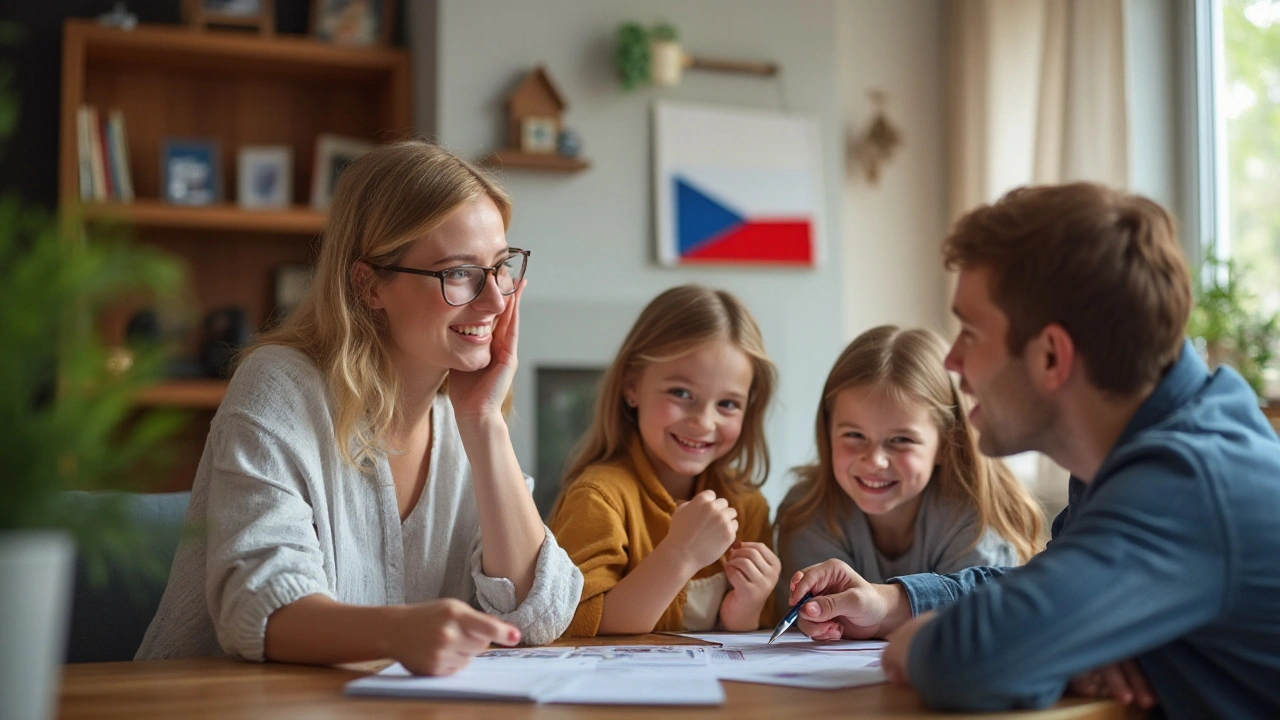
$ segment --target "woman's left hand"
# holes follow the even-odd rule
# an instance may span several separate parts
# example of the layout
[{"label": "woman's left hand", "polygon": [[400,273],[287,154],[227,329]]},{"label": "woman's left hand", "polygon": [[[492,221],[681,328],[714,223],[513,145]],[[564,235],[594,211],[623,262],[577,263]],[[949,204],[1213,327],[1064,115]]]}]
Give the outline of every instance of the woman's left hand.
[{"label": "woman's left hand", "polygon": [[484,368],[470,372],[451,370],[448,379],[449,396],[459,421],[469,418],[478,418],[500,416],[503,403],[511,387],[517,367],[517,343],[519,323],[519,304],[527,281],[522,280],[520,286],[509,299],[505,308],[495,321],[490,347],[490,364]]}]

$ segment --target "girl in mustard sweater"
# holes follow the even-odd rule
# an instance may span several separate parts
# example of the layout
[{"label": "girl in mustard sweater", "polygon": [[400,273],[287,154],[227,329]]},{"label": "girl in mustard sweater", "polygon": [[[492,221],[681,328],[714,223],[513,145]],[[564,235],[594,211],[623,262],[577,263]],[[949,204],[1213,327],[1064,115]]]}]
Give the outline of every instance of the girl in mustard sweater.
[{"label": "girl in mustard sweater", "polygon": [[781,564],[773,550],[768,504],[758,490],[769,470],[762,420],[775,386],[776,370],[765,353],[759,328],[741,302],[727,292],[689,285],[673,288],[656,297],[640,314],[603,380],[592,425],[573,460],[550,523],[554,535],[584,575],[582,598],[566,636],[719,629],[745,631],[773,624],[773,594]]}]

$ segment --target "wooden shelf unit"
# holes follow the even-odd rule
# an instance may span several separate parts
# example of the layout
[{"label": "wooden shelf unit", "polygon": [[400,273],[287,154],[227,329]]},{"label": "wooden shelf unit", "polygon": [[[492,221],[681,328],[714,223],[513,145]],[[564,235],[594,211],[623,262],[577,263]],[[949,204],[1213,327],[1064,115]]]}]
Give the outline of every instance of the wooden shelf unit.
[{"label": "wooden shelf unit", "polygon": [[[410,57],[404,49],[342,47],[299,36],[264,37],[228,31],[197,31],[185,26],[140,26],[130,31],[102,26],[91,20],[71,19],[64,26],[59,172],[59,201],[69,217],[82,219],[90,225],[116,222],[133,228],[138,238],[178,256],[189,268],[196,306],[195,336],[203,313],[228,304],[244,308],[252,328],[260,328],[274,310],[273,278],[279,265],[312,263],[325,214],[308,206],[317,135],[329,133],[385,142],[410,133]],[[80,203],[76,122],[77,107],[94,104],[102,115],[118,108],[124,117],[129,161],[137,200],[132,203]],[[171,205],[162,200],[162,145],[167,139],[206,138],[217,142],[223,203],[200,207]],[[244,209],[235,205],[238,151],[244,145],[284,145],[293,149],[292,206],[282,209]],[[101,327],[107,342],[121,342],[126,313],[107,313]]]},{"label": "wooden shelf unit", "polygon": [[[251,328],[260,329],[274,310],[274,279],[279,266],[313,263],[325,214],[309,206],[316,140],[323,133],[387,142],[412,133],[410,54],[403,49],[342,47],[299,36],[264,37],[228,31],[197,31],[185,26],[140,26],[131,31],[101,26],[90,20],[72,19],[64,24],[58,200],[67,220],[85,225],[87,242],[93,242],[98,228],[125,225],[138,240],[165,250],[187,264],[193,304],[183,354],[194,356],[199,346],[204,314],[228,305],[244,309]],[[115,108],[122,112],[136,201],[129,203],[80,203],[76,112],[84,104],[96,106],[102,116]],[[139,393],[138,405],[192,408],[197,415],[187,433],[174,440],[178,463],[168,478],[156,478],[155,488],[189,488],[213,412],[226,394],[226,379],[172,379]],[[167,139],[211,139],[217,143],[222,203],[208,206],[176,206],[163,201],[162,146]],[[279,209],[244,209],[236,205],[238,150],[245,145],[285,145],[293,151],[291,207]],[[106,343],[122,343],[128,317],[138,308],[122,305],[104,312],[97,321]]]}]

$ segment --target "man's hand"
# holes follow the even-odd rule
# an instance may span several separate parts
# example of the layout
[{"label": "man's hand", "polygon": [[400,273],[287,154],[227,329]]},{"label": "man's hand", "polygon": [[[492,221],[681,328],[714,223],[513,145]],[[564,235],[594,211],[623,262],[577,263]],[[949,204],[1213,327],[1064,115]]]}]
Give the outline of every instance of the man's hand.
[{"label": "man's hand", "polygon": [[889,645],[885,648],[881,662],[888,678],[892,683],[909,687],[908,663],[912,640],[917,632],[935,617],[935,613],[929,612],[908,621],[892,632],[888,634]]},{"label": "man's hand", "polygon": [[1070,689],[1075,694],[1087,697],[1111,697],[1126,705],[1135,704],[1142,709],[1147,710],[1158,704],[1158,700],[1150,688],[1140,668],[1134,660],[1127,660],[1097,669],[1074,677],[1070,683]]},{"label": "man's hand", "polygon": [[832,559],[797,572],[790,580],[790,603],[795,604],[806,593],[812,593],[813,599],[802,607],[798,616],[798,627],[813,640],[864,639],[883,636],[910,619],[910,605],[903,587],[899,585],[876,585],[868,582],[841,560]]}]

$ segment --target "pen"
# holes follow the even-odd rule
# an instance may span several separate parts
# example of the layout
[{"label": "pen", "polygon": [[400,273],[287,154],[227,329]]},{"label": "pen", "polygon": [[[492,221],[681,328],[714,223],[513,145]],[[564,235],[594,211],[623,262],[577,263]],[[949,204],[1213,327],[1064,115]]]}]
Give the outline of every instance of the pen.
[{"label": "pen", "polygon": [[782,620],[776,626],[767,644],[771,644],[789,628],[797,619],[801,606],[812,599],[812,593],[806,593],[786,614]]}]

